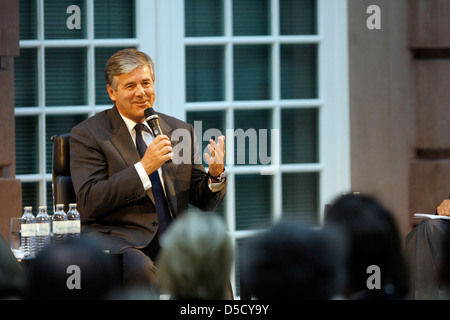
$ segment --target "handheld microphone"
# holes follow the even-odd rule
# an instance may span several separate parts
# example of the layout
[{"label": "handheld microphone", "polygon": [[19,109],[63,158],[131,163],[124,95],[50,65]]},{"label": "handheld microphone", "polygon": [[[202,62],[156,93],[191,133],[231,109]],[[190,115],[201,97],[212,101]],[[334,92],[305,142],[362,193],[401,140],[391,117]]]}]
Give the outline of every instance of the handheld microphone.
[{"label": "handheld microphone", "polygon": [[[162,131],[159,122],[159,116],[158,116],[153,108],[148,108],[144,110],[145,119],[152,130],[155,136],[162,135]],[[167,163],[171,163],[171,159],[165,162]]]},{"label": "handheld microphone", "polygon": [[157,135],[162,135],[162,131],[160,127],[159,121],[159,117],[158,116],[153,108],[148,108],[144,110],[144,114],[147,122],[150,127],[152,130],[156,138]]}]

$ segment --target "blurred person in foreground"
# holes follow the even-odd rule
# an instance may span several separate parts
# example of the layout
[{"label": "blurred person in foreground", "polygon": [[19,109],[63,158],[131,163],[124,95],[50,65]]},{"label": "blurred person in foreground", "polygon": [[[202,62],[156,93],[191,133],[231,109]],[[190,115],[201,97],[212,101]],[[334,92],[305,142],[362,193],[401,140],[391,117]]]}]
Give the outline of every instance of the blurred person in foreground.
[{"label": "blurred person in foreground", "polygon": [[161,287],[170,295],[171,299],[182,300],[186,299],[195,300],[222,300],[228,298],[227,294],[233,260],[233,253],[231,241],[223,221],[218,216],[195,213],[187,213],[175,221],[162,239],[163,245],[160,256],[157,261],[158,271]]},{"label": "blurred person in foreground", "polygon": [[9,300],[15,300],[24,298],[24,293],[26,282],[26,275],[24,270],[12,252],[10,247],[0,234],[0,299]]},{"label": "blurred person in foreground", "polygon": [[410,298],[418,300],[426,300],[447,299],[447,289],[442,288],[448,284],[442,282],[444,279],[440,273],[440,268],[443,264],[442,260],[444,255],[443,247],[448,245],[444,242],[449,228],[450,221],[446,219],[450,216],[450,199],[444,199],[435,210],[436,219],[424,219],[407,234],[405,246],[406,253],[411,270],[411,283]]},{"label": "blurred person in foreground", "polygon": [[244,244],[240,255],[241,275],[253,298],[261,300],[297,300],[301,299],[318,300],[326,300],[338,297],[345,283],[346,276],[344,267],[346,254],[346,241],[337,228],[330,228],[316,229],[294,220],[286,220],[278,223],[268,230],[262,232]]},{"label": "blurred person in foreground", "polygon": [[[338,197],[326,212],[325,225],[338,227],[346,233],[349,242],[348,271],[349,276],[347,286],[344,292],[344,296],[349,299],[362,300],[369,300],[373,299],[386,300],[406,299],[408,292],[408,272],[401,245],[401,238],[393,216],[380,202],[369,196],[351,194]],[[369,278],[374,274],[370,266],[375,266],[380,269],[379,288],[374,288],[368,285]]]},{"label": "blurred person in foreground", "polygon": [[154,64],[148,55],[135,49],[123,49],[111,56],[105,67],[106,88],[114,106],[91,117],[75,126],[71,131],[70,142],[70,168],[80,214],[82,237],[87,235],[111,253],[122,253],[124,286],[128,287],[139,286],[159,291],[154,262],[160,250],[159,240],[172,221],[185,212],[190,204],[204,211],[212,211],[219,206],[225,195],[226,183],[224,163],[225,147],[223,136],[210,140],[204,157],[208,163],[208,173],[203,166],[198,144],[192,125],[156,111],[162,133],[154,132],[146,120],[145,110],[152,110],[156,97],[154,85],[155,81]]},{"label": "blurred person in foreground", "polygon": [[443,236],[440,245],[442,252],[442,258],[437,261],[436,268],[436,281],[440,284],[439,289],[439,298],[443,300],[450,300],[450,224],[446,222],[443,232]]},{"label": "blurred person in foreground", "polygon": [[79,300],[96,300],[107,299],[109,295],[119,291],[121,284],[121,278],[118,274],[119,270],[113,262],[112,257],[107,254],[93,242],[86,239],[75,239],[56,244],[52,244],[41,251],[30,268],[28,276],[27,299],[50,300],[70,300],[74,299]]}]

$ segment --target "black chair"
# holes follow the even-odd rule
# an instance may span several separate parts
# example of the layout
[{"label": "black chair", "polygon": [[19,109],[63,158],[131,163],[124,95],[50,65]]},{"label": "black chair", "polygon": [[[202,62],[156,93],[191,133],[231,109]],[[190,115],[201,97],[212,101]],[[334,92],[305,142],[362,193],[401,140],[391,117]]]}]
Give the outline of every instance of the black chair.
[{"label": "black chair", "polygon": [[70,147],[69,142],[70,136],[69,132],[64,134],[54,135],[51,137],[53,144],[53,158],[52,181],[54,208],[56,207],[56,204],[64,204],[64,210],[68,212],[69,203],[76,203],[76,197],[72,182],[70,171]]},{"label": "black chair", "polygon": [[[57,135],[53,135],[51,139],[53,143],[53,157],[52,180],[53,202],[55,210],[56,204],[64,204],[64,209],[67,213],[70,203],[76,203],[76,196],[73,185],[70,170],[70,132]],[[118,269],[119,277],[122,278],[123,273],[123,255],[120,253],[110,255],[117,265]]]}]

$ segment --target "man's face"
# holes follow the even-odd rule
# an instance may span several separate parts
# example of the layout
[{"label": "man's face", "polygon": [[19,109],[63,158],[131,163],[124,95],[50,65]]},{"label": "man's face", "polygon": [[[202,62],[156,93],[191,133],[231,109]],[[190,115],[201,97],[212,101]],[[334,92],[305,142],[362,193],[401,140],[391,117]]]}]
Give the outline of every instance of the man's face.
[{"label": "man's face", "polygon": [[145,119],[144,110],[154,105],[155,97],[154,84],[152,80],[150,70],[148,66],[142,66],[136,68],[129,73],[117,76],[117,85],[115,90],[110,86],[108,84],[107,88],[110,98],[114,101],[118,109],[122,115],[138,123],[143,121]]}]

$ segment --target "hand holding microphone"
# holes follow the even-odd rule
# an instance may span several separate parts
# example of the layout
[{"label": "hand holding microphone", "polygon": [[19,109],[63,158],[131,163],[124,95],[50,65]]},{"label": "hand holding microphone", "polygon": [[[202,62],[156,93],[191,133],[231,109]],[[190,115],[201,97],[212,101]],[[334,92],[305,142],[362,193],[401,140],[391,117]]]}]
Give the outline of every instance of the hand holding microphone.
[{"label": "hand holding microphone", "polygon": [[156,170],[160,167],[165,163],[170,163],[173,155],[171,143],[168,137],[163,134],[159,122],[159,118],[155,111],[151,107],[144,110],[145,118],[149,126],[153,132],[155,137],[152,143],[148,147],[145,156],[148,162],[144,160],[143,165],[147,172],[150,173]]}]

